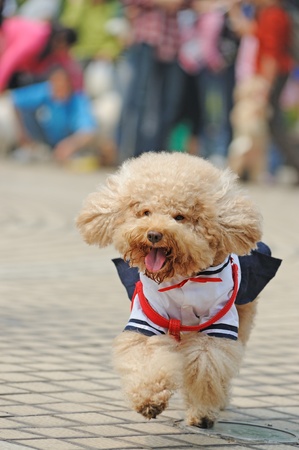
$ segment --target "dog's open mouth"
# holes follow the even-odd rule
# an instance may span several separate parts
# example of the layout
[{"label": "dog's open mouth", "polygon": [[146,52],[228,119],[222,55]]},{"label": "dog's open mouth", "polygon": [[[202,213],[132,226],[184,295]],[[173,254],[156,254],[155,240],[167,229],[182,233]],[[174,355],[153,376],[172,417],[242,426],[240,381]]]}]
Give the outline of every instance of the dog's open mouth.
[{"label": "dog's open mouth", "polygon": [[159,271],[164,265],[167,257],[170,253],[166,248],[157,247],[153,247],[145,258],[145,263],[146,269],[150,272],[154,273]]}]

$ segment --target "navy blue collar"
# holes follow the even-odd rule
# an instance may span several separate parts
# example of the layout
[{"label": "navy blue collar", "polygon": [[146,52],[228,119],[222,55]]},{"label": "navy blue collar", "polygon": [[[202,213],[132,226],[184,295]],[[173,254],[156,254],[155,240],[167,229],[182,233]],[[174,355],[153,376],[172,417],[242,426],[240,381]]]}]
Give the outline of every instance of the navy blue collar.
[{"label": "navy blue collar", "polygon": [[229,256],[221,266],[214,270],[213,269],[209,270],[206,270],[198,273],[195,275],[209,275],[216,274],[220,272],[228,265],[230,261]]}]

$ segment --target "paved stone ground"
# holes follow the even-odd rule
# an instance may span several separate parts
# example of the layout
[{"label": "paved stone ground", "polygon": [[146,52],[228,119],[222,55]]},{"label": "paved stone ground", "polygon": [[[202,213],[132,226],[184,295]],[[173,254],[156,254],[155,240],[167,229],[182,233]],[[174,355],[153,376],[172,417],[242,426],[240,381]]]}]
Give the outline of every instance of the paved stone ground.
[{"label": "paved stone ground", "polygon": [[175,397],[168,410],[157,419],[149,422],[127,408],[121,393],[119,381],[111,366],[111,346],[113,338],[122,330],[128,315],[129,304],[110,260],[115,254],[112,248],[100,250],[83,244],[74,226],[74,219],[84,198],[107,175],[104,170],[89,174],[75,173],[52,166],[19,166],[7,161],[0,161],[0,222],[1,226],[0,249],[0,323],[0,345],[1,351],[0,374],[0,450],[23,450],[28,449],[51,450],[114,449],[190,449],[194,448],[217,449],[290,449],[298,445],[299,427],[299,365],[298,298],[296,282],[299,275],[299,190],[284,186],[248,187],[264,214],[264,239],[272,247],[274,255],[285,259],[276,278],[265,290],[260,303],[259,315],[240,376],[234,381],[232,405],[222,416],[222,420],[243,422],[293,432],[290,442],[281,443],[279,438],[273,443],[259,441],[254,433],[251,440],[234,439],[184,427],[182,402],[179,396]]}]

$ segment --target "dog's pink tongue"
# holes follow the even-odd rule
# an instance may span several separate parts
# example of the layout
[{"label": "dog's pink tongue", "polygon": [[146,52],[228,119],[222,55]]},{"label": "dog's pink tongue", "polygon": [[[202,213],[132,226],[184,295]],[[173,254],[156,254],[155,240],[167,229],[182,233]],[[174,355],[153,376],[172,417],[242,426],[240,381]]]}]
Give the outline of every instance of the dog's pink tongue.
[{"label": "dog's pink tongue", "polygon": [[162,267],[166,259],[165,252],[163,249],[159,248],[152,248],[150,252],[145,258],[145,263],[147,270],[151,272],[155,272],[159,271]]}]

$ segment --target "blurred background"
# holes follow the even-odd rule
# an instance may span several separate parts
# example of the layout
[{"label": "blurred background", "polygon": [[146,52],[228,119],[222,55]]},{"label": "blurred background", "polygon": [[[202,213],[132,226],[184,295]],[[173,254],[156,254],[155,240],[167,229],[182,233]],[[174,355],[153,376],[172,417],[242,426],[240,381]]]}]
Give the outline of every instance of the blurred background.
[{"label": "blurred background", "polygon": [[43,163],[63,165],[66,169],[88,172],[104,167],[115,167],[126,159],[146,151],[178,151],[201,155],[221,167],[229,166],[245,181],[273,183],[285,180],[296,185],[299,179],[299,8],[297,0],[121,0],[0,0],[1,15],[0,28],[0,157],[21,164]]}]

